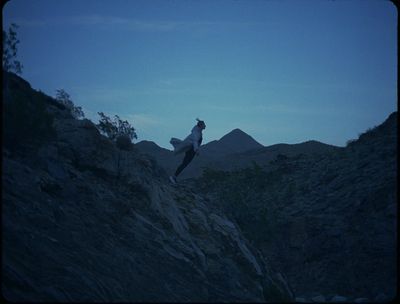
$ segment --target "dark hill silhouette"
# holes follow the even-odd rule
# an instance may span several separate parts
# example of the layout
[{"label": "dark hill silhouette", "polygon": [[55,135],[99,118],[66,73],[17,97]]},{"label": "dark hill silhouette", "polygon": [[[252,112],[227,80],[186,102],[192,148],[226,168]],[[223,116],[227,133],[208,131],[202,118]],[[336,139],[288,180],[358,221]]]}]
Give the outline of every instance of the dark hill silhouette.
[{"label": "dark hill silhouette", "polygon": [[244,152],[227,155],[222,159],[213,162],[211,167],[223,170],[230,170],[243,168],[251,166],[255,162],[263,167],[268,166],[270,161],[274,160],[279,155],[283,155],[287,157],[292,157],[298,155],[314,155],[330,153],[337,150],[342,149],[335,146],[322,143],[314,140],[310,140],[302,143],[294,144],[286,144],[282,143],[264,147]]},{"label": "dark hill silhouette", "polygon": [[201,149],[206,156],[214,159],[228,154],[239,153],[263,147],[263,146],[246,133],[239,129],[235,129],[225,135],[218,140],[212,141],[202,146]]},{"label": "dark hill silhouette", "polygon": [[143,152],[150,153],[163,153],[161,152],[168,153],[172,151],[158,146],[155,142],[146,140],[143,140],[135,144],[135,147],[141,151]]},{"label": "dark hill silhouette", "polygon": [[[320,154],[327,153],[340,148],[313,140],[297,144],[277,144],[266,147],[259,143],[246,133],[239,129],[235,129],[218,139],[210,142],[200,147],[200,156],[196,157],[183,172],[180,177],[183,179],[202,176],[203,168],[212,168],[222,170],[230,170],[242,168],[250,166],[255,162],[262,166],[267,166],[269,162],[281,154],[288,156],[292,156],[302,154]],[[149,141],[143,141],[136,144],[137,148],[142,152],[152,156],[169,174],[173,173],[182,160],[183,155],[176,156],[169,150],[160,147],[153,142]]]}]

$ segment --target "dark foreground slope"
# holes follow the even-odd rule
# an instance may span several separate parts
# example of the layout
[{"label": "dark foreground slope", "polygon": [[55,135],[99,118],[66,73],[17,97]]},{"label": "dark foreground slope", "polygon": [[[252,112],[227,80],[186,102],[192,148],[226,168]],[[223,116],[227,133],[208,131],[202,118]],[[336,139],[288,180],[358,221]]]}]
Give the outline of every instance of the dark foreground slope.
[{"label": "dark foreground slope", "polygon": [[[73,119],[68,111],[43,94],[34,91],[21,79],[10,74],[11,89],[5,104],[7,116],[17,102],[30,105],[37,115],[37,123],[43,123],[43,129],[36,129],[28,116],[19,121],[21,126],[13,125],[8,119],[4,126],[7,139],[3,148],[2,198],[2,294],[7,300],[15,302],[28,301],[130,302],[247,301],[272,301],[291,300],[293,296],[282,275],[272,270],[258,251],[248,243],[235,224],[221,212],[211,207],[218,202],[206,200],[188,187],[173,188],[166,183],[167,175],[151,160],[135,152],[118,150],[112,142],[101,136],[91,121]],[[34,131],[29,138],[20,133],[13,142],[13,127]],[[18,118],[22,113],[14,113]]]},{"label": "dark foreground slope", "polygon": [[271,162],[267,169],[256,166],[235,172],[207,171],[201,180],[203,191],[208,192],[209,197],[220,201],[226,212],[234,218],[247,238],[268,257],[273,265],[284,271],[297,296],[310,299],[318,293],[327,296],[344,295],[349,298],[386,299],[392,298],[396,295],[397,277],[397,236],[396,232],[397,216],[397,112],[390,115],[384,123],[361,135],[359,139],[351,143],[347,147],[317,156],[280,157]]}]

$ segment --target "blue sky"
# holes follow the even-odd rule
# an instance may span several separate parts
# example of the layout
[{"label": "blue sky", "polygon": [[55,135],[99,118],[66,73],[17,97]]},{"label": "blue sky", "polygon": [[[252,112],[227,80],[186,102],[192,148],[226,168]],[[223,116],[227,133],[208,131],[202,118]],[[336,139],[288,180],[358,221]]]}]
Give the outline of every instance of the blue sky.
[{"label": "blue sky", "polygon": [[163,1],[107,0],[11,0],[3,9],[3,28],[17,22],[20,42],[18,56],[24,67],[22,76],[36,89],[54,97],[57,89],[63,88],[69,93],[75,104],[82,107],[87,117],[97,123],[99,111],[127,119],[137,130],[138,140],[151,140],[168,149],[170,137],[183,138],[189,133],[197,117],[205,120],[207,127],[203,134],[205,143],[219,138],[235,128],[240,128],[265,146],[280,143],[297,143],[312,139],[335,145],[342,146],[369,128],[379,124],[392,112],[397,110],[397,10],[391,2],[382,0],[343,1],[313,0],[298,1],[168,0]]}]

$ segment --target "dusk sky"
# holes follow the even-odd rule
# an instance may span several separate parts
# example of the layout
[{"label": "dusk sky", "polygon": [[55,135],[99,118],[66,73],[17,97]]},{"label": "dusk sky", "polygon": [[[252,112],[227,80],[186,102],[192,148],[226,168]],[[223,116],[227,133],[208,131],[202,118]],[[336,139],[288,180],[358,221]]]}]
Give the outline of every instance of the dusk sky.
[{"label": "dusk sky", "polygon": [[368,129],[383,122],[390,113],[397,110],[397,9],[391,2],[382,0],[342,1],[315,0],[293,1],[226,1],[220,0],[202,1],[70,0],[12,0],[3,7],[3,29],[14,23],[19,24],[18,35],[20,42],[17,56],[24,67],[22,76],[35,88],[53,97],[61,87],[67,91],[76,105],[82,107],[87,118],[97,123],[99,111],[126,119],[137,129],[138,141],[150,140],[170,150],[170,137],[183,138],[190,133],[197,117],[206,121],[207,128],[203,133],[204,143],[218,139],[233,129],[239,128],[265,146],[280,143],[298,143],[310,140],[341,146]]}]

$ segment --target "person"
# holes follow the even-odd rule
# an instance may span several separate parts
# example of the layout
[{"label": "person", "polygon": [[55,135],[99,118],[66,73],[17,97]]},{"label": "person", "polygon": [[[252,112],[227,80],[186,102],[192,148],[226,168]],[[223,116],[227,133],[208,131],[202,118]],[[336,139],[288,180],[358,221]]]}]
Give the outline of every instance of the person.
[{"label": "person", "polygon": [[191,134],[186,137],[183,141],[179,139],[175,138],[171,138],[170,142],[173,146],[175,155],[185,152],[185,155],[183,160],[176,170],[174,174],[169,177],[170,181],[174,184],[177,184],[177,179],[178,175],[182,172],[193,159],[196,154],[199,155],[198,151],[200,146],[202,142],[202,132],[206,127],[205,122],[197,118],[197,124],[191,129]]}]

